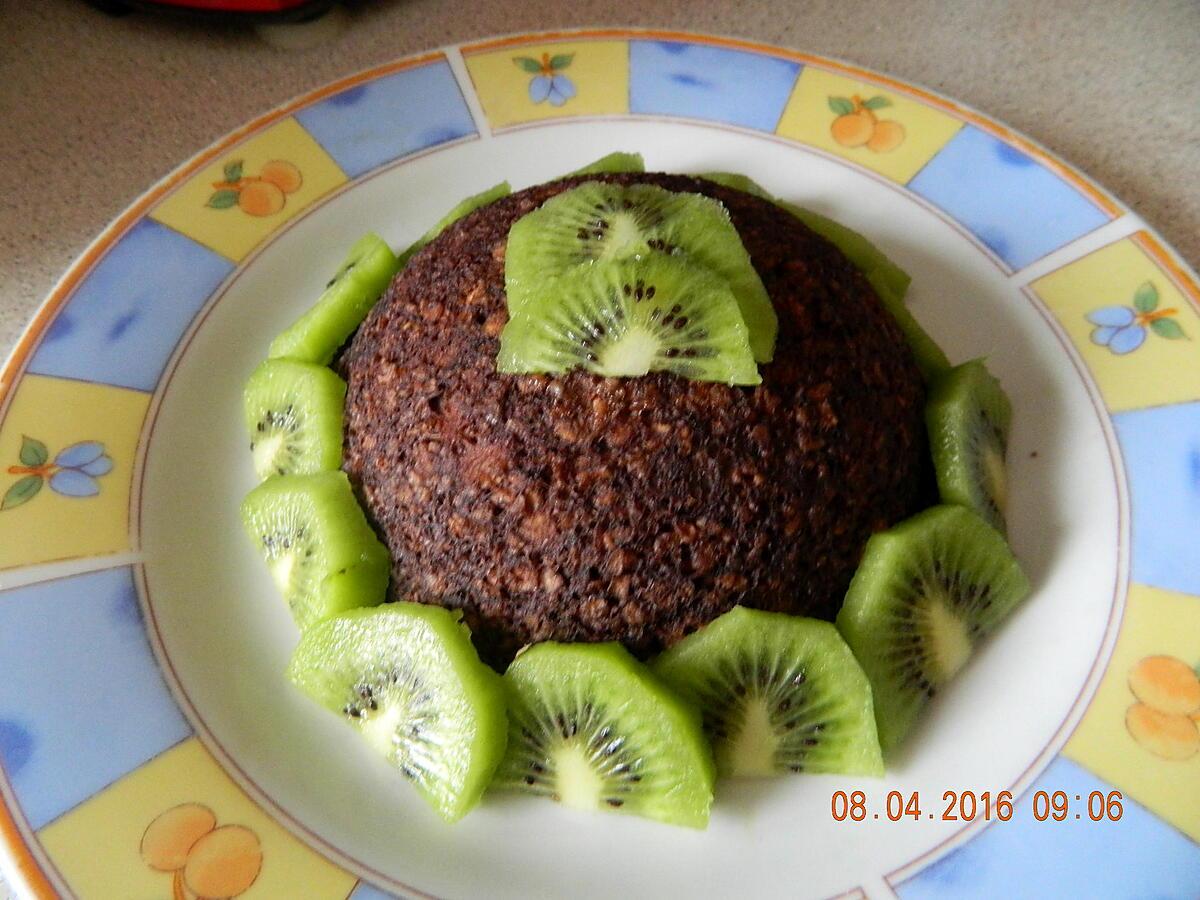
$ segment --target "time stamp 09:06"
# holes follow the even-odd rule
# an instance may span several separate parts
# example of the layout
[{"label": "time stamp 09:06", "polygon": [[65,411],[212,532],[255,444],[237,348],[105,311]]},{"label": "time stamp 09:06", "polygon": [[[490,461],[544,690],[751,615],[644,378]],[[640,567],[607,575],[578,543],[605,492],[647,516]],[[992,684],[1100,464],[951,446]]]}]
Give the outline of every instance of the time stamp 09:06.
[{"label": "time stamp 09:06", "polygon": [[[889,791],[882,804],[870,802],[864,792],[859,790],[848,792],[838,790],[831,795],[831,816],[837,822],[861,822],[869,819],[897,822],[909,820],[975,821],[1010,821],[1014,814],[1013,794],[1009,791],[944,791],[940,802],[932,812],[923,806],[920,792]],[[1098,822],[1117,822],[1123,815],[1121,791],[1100,792],[1094,791],[1086,795],[1055,791],[1038,790],[1032,796],[1032,816],[1038,822],[1075,820]]]}]

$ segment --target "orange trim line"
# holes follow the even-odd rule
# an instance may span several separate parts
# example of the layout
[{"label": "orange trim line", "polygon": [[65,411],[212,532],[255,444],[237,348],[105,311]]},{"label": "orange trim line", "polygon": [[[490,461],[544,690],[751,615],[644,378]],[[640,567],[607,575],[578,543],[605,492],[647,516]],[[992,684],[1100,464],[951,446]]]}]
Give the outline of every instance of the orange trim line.
[{"label": "orange trim line", "polygon": [[83,276],[107,250],[114,240],[145,214],[161,197],[190,177],[227,149],[261,128],[284,118],[296,110],[363,82],[445,58],[441,50],[383,65],[344,78],[300,96],[253,120],[202,151],[174,172],[168,175],[110,224],[101,235],[76,261],[47,297],[16,344],[6,365],[0,371],[0,403],[11,386],[15,375],[55,314]]},{"label": "orange trim line", "polygon": [[1200,287],[1184,268],[1180,266],[1173,256],[1155,236],[1146,231],[1139,231],[1132,236],[1133,241],[1138,245],[1172,275],[1177,284],[1192,303],[1193,307],[1200,311]]},{"label": "orange trim line", "polygon": [[25,884],[15,884],[14,888],[28,887],[39,900],[57,900],[58,895],[47,878],[25,842],[7,805],[0,800],[0,839],[4,841],[5,851],[13,858],[15,872]]},{"label": "orange trim line", "polygon": [[989,119],[939,96],[872,71],[800,52],[747,40],[665,30],[601,29],[573,31],[554,31],[523,36],[517,35],[463,46],[459,49],[463,56],[507,47],[567,40],[622,39],[641,38],[687,41],[784,57],[816,68],[829,70],[886,87],[898,93],[906,94],[963,119],[1016,146],[1071,183],[1111,216],[1118,217],[1123,211],[1109,196],[1026,139]]},{"label": "orange trim line", "polygon": [[[74,263],[39,308],[19,339],[0,373],[0,407],[15,383],[16,376],[47,327],[82,278],[118,238],[163,196],[179,184],[189,178],[223,152],[252,133],[287,116],[298,109],[363,82],[446,58],[440,50],[375,67],[331,83],[300,96],[253,120],[202,151],[163,179],[111,223]],[[18,829],[12,813],[7,804],[0,800],[0,834],[5,850],[13,859],[16,872],[38,900],[54,900],[58,896]]]}]

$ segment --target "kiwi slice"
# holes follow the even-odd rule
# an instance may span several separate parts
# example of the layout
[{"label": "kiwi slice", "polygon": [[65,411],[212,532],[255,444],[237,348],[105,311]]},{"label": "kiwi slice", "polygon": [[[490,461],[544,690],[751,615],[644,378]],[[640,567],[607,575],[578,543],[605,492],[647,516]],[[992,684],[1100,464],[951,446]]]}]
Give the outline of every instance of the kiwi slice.
[{"label": "kiwi slice", "polygon": [[1012,410],[1009,400],[998,382],[988,371],[982,360],[974,360],[953,368],[933,383],[927,402],[925,415],[940,496],[943,502],[968,506],[1003,533],[1006,528],[1007,476],[1005,462]]},{"label": "kiwi slice", "polygon": [[322,366],[285,359],[273,359],[260,364],[247,382],[243,396],[244,417],[251,439],[254,467],[260,479],[287,474],[301,474],[338,469],[342,458],[342,421],[346,384],[331,370]]},{"label": "kiwi slice", "polygon": [[792,772],[883,775],[883,767],[869,682],[846,643],[831,623],[811,619],[736,607],[664,652],[653,664],[653,671],[702,711],[705,730],[713,742],[718,773],[729,776],[764,776]]},{"label": "kiwi slice", "polygon": [[466,198],[458,203],[420,238],[401,253],[398,268],[403,268],[415,253],[431,242],[447,228],[455,222],[477,209],[490,204],[510,194],[512,189],[508,182],[504,181],[484,191]]},{"label": "kiwi slice", "polygon": [[687,827],[704,828],[708,820],[714,776],[713,764],[698,714],[617,644],[570,644],[542,643],[522,651],[504,675],[509,691],[509,748],[496,776],[496,786],[551,798],[567,806],[588,810],[616,810]]},{"label": "kiwi slice", "polygon": [[397,259],[388,245],[377,235],[369,233],[356,242],[314,306],[272,342],[269,353],[270,358],[287,358],[327,366],[337,351],[362,321],[386,288],[399,266]]},{"label": "kiwi slice", "polygon": [[573,271],[542,286],[541,291],[514,313],[501,334],[498,371],[508,373],[560,373],[579,368],[606,377],[631,377],[664,370],[687,378],[753,386],[761,381],[737,303],[725,282],[711,272],[659,253],[644,258],[613,261]]},{"label": "kiwi slice", "polygon": [[244,528],[267,562],[272,576],[302,630],[326,616],[351,608],[377,605],[383,600],[389,576],[389,555],[367,522],[344,472],[332,471],[303,475],[284,475],[271,478],[252,490],[242,502],[241,512]]},{"label": "kiwi slice", "polygon": [[735,173],[711,172],[700,175],[704,179],[769,200],[792,214],[813,231],[833,244],[863,273],[877,293],[890,295],[892,299],[903,301],[912,278],[863,235],[825,216],[794,204],[778,200],[747,176]]},{"label": "kiwi slice", "polygon": [[972,511],[960,506],[938,505],[870,538],[837,619],[837,625],[871,682],[880,742],[885,752],[900,743],[931,699],[967,663],[976,644],[995,629],[1029,592],[1029,584],[1002,535]]},{"label": "kiwi slice", "polygon": [[641,173],[645,171],[644,160],[640,153],[630,153],[618,151],[608,154],[585,166],[571,172],[566,177],[577,176],[591,174],[618,173]]},{"label": "kiwi slice", "polygon": [[402,602],[342,613],[314,625],[303,635],[287,670],[290,680],[316,702],[345,718],[409,781],[447,822],[457,821],[477,804],[503,756],[507,737],[505,698],[500,676],[481,662],[458,613],[439,607]]},{"label": "kiwi slice", "polygon": [[692,264],[706,267],[725,280],[737,301],[756,361],[767,362],[772,357],[777,328],[775,310],[723,205],[699,194],[673,193],[651,185],[638,184],[626,186],[599,182],[587,182],[557,195],[513,224],[509,234],[505,259],[505,275],[509,312],[514,314],[552,288],[547,281],[580,268],[591,268],[596,261],[611,262],[640,257],[681,255]]}]

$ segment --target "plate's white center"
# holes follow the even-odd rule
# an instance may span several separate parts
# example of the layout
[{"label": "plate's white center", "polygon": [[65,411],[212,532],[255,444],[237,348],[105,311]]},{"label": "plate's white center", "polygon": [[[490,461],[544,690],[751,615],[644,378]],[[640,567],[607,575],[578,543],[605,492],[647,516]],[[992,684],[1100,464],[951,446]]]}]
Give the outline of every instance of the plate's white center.
[{"label": "plate's white center", "polygon": [[[571,123],[525,129],[428,154],[358,185],[299,221],[249,264],[190,340],[166,391],[151,440],[141,501],[141,537],[154,624],[175,671],[205,730],[244,771],[247,791],[282,808],[297,830],[316,834],[349,864],[438,896],[659,895],[718,898],[748,894],[825,897],[881,877],[941,844],[962,826],[953,822],[832,821],[831,793],[863,789],[878,810],[889,790],[920,791],[931,808],[946,790],[1000,791],[1025,782],[1073,708],[1102,642],[1113,600],[1119,539],[1116,484],[1105,436],[1084,385],[1052,330],[1012,283],[964,235],[893,186],[782,142],[707,126],[644,120]],[[298,636],[285,605],[239,525],[238,504],[254,481],[240,407],[242,386],[273,337],[318,296],[348,246],[367,229],[378,230],[394,247],[406,246],[461,198],[506,178],[519,188],[577,167],[612,149],[641,150],[651,167],[676,171],[744,171],[772,191],[864,230],[913,275],[911,309],[956,362],[983,355],[1010,394],[1015,412],[1009,455],[1008,502],[1011,540],[1035,587],[1032,596],[941,692],[884,779],[814,776],[722,782],[707,832],[667,827],[627,816],[584,814],[535,798],[498,795],[454,827],[445,825],[354,729],[296,693],[282,674]]]}]

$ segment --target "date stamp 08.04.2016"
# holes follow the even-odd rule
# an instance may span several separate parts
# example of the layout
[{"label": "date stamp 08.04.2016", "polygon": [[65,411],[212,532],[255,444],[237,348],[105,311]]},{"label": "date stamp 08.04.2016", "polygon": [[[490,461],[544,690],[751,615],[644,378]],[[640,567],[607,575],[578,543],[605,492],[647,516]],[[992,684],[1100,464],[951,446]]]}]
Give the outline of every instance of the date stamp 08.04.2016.
[{"label": "date stamp 08.04.2016", "polygon": [[[859,822],[874,820],[897,822],[908,821],[1011,821],[1017,812],[1011,791],[944,791],[940,801],[927,808],[921,792],[890,791],[884,797],[870,798],[862,790],[846,791],[838,790],[831,795],[831,816],[837,822]],[[1029,811],[1036,822],[1062,822],[1067,821],[1116,822],[1123,816],[1122,793],[1115,790],[1107,792],[1094,791],[1086,795],[1040,790],[1034,793]]]}]

